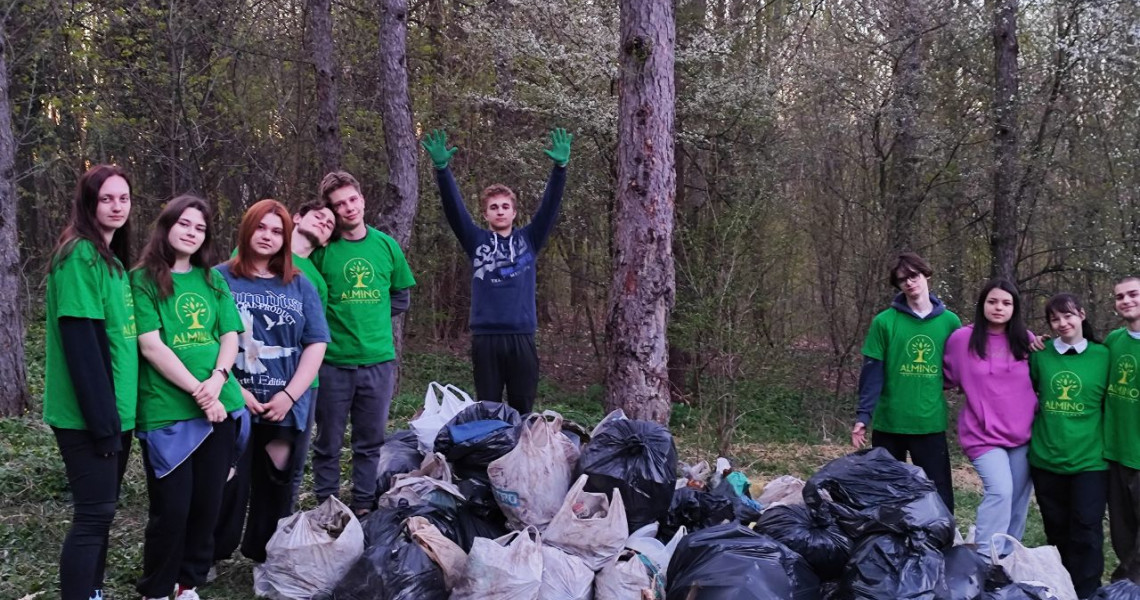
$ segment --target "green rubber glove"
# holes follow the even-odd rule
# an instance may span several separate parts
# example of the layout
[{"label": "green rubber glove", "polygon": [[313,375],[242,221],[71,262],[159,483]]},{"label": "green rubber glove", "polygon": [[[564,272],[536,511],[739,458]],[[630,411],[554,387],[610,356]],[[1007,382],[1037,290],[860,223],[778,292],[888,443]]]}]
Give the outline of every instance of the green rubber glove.
[{"label": "green rubber glove", "polygon": [[546,155],[559,166],[564,167],[568,164],[573,136],[567,132],[562,128],[557,128],[551,131],[551,141],[552,147],[544,151]]},{"label": "green rubber glove", "polygon": [[458,147],[447,148],[446,134],[444,130],[434,130],[425,137],[421,144],[427,152],[431,159],[436,169],[441,170],[447,168],[452,156],[458,151]]}]

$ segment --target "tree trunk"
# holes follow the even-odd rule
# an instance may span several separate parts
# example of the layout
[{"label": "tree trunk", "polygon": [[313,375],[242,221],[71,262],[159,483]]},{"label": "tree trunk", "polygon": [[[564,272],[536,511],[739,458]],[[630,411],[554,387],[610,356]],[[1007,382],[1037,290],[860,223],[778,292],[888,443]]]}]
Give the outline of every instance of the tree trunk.
[{"label": "tree trunk", "polygon": [[[382,0],[380,8],[379,49],[381,104],[388,172],[388,176],[379,223],[380,228],[388,233],[406,250],[411,239],[413,221],[418,205],[417,146],[413,128],[406,57],[407,17],[407,0]],[[404,317],[394,319],[394,340],[398,354],[402,354]]]},{"label": "tree trunk", "polygon": [[1016,267],[1018,208],[1015,196],[1015,185],[1018,176],[1019,112],[1019,86],[1017,30],[1018,0],[995,0],[993,32],[995,82],[993,94],[995,161],[993,179],[994,191],[992,232],[991,230],[992,275],[1016,283]]},{"label": "tree trunk", "polygon": [[317,133],[316,145],[323,172],[327,173],[341,168],[342,160],[342,150],[339,132],[338,109],[337,71],[333,59],[333,41],[331,7],[331,0],[308,0],[307,39],[316,73],[316,85],[318,106],[316,123]]},{"label": "tree trunk", "polygon": [[613,224],[613,268],[606,333],[609,358],[606,376],[606,409],[623,408],[629,417],[668,423],[671,405],[667,364],[668,349],[666,329],[675,294],[675,277],[672,247],[675,183],[673,133],[675,105],[674,66],[675,25],[672,0],[620,0],[620,76],[616,206]]},{"label": "tree trunk", "polygon": [[893,92],[890,103],[891,119],[894,127],[893,140],[890,151],[890,165],[888,191],[890,225],[889,230],[889,244],[894,251],[909,250],[915,247],[915,221],[922,199],[918,178],[918,114],[922,72],[922,37],[924,13],[918,5],[920,0],[894,0],[889,31],[890,38],[898,48],[892,76]]},{"label": "tree trunk", "polygon": [[29,401],[25,370],[23,305],[20,292],[23,288],[23,281],[17,231],[18,226],[16,189],[13,181],[15,158],[15,148],[9,100],[9,87],[6,58],[8,42],[2,21],[0,24],[0,324],[0,381],[4,382],[0,392],[0,416],[18,416],[27,409]]}]

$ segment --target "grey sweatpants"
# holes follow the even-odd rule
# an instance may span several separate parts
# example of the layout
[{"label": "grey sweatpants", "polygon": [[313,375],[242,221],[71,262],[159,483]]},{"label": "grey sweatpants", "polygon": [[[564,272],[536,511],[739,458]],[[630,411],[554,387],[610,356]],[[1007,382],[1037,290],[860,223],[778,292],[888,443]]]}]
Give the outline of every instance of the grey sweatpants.
[{"label": "grey sweatpants", "polygon": [[313,443],[313,456],[312,463],[315,494],[319,502],[338,493],[340,485],[340,454],[347,425],[351,417],[352,479],[353,487],[352,500],[348,505],[354,510],[371,509],[376,501],[376,478],[380,449],[383,444],[397,373],[397,364],[395,360],[366,366],[348,367],[324,364],[320,368],[320,393],[316,408],[316,434]]}]

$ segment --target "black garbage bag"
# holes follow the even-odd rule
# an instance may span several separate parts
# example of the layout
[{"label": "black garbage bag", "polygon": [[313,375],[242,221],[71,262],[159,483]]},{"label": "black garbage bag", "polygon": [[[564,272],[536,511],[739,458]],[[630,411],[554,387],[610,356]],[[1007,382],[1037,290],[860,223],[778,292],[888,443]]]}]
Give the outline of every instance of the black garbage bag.
[{"label": "black garbage bag", "polygon": [[419,451],[417,438],[414,432],[407,430],[402,430],[385,437],[385,441],[380,450],[377,472],[377,497],[390,490],[393,477],[398,474],[407,473],[420,467],[424,455]]},{"label": "black garbage bag", "polygon": [[711,491],[712,494],[726,498],[732,503],[736,521],[743,525],[749,525],[758,521],[761,517],[761,512],[760,505],[752,499],[746,490],[744,495],[737,494],[733,488],[729,480],[726,478]]},{"label": "black garbage bag", "polygon": [[1128,580],[1120,580],[1103,587],[1098,590],[1091,596],[1089,600],[1140,600],[1140,586]]},{"label": "black garbage bag", "polygon": [[667,600],[817,600],[820,596],[820,581],[804,559],[776,540],[735,523],[730,523],[704,529],[687,536],[681,540],[669,563],[667,573]]},{"label": "black garbage bag", "polygon": [[495,539],[508,532],[505,527],[489,523],[474,514],[464,506],[453,507],[428,505],[413,507],[403,504],[397,508],[375,510],[361,521],[364,534],[366,550],[376,546],[392,547],[402,532],[404,521],[412,516],[420,516],[425,518],[431,523],[446,537],[461,547],[465,551],[469,551],[476,537]]},{"label": "black garbage bag", "polygon": [[898,461],[882,448],[873,448],[832,460],[808,480],[803,491],[805,503],[815,510],[828,502],[823,493],[827,493],[840,524],[851,539],[858,540],[869,534],[888,533],[908,535],[922,531],[927,543],[939,549],[950,547],[954,538],[955,524],[953,516],[942,501],[933,484],[918,467]]},{"label": "black garbage bag", "polygon": [[[1056,596],[1050,592],[1048,588],[1027,583],[1016,582],[995,590],[983,593],[980,597],[980,600],[1057,600]],[[1091,598],[1098,598],[1095,595]]]},{"label": "black garbage bag", "polygon": [[484,477],[487,465],[511,451],[517,444],[521,419],[519,413],[508,405],[495,402],[477,402],[459,413],[440,430],[435,440],[434,451],[443,454],[448,461],[454,465],[456,476],[465,477],[482,472]]},{"label": "black garbage bag", "polygon": [[683,526],[690,532],[735,520],[735,513],[732,501],[722,496],[694,488],[683,487],[674,490],[668,513],[662,521],[658,533],[658,538],[667,541]]},{"label": "black garbage bag", "polygon": [[329,595],[323,596],[329,600],[447,600],[449,596],[442,571],[410,537],[406,530],[401,526],[395,538],[368,547],[360,558],[356,561]]},{"label": "black garbage bag", "polygon": [[886,534],[865,537],[855,546],[841,581],[842,597],[852,600],[883,600],[896,599],[949,600],[950,594],[945,581],[944,560],[941,552],[915,537]]},{"label": "black garbage bag", "polygon": [[755,529],[774,538],[801,555],[822,580],[838,579],[842,574],[851,551],[851,541],[838,525],[827,506],[818,511],[811,511],[805,505],[775,505],[763,513]]},{"label": "black garbage bag", "polygon": [[584,491],[611,495],[614,488],[620,489],[630,532],[661,519],[668,513],[676,480],[677,453],[672,436],[666,428],[654,422],[625,419],[617,419],[604,423],[581,452],[576,475],[585,474],[589,476]]},{"label": "black garbage bag", "polygon": [[952,600],[978,600],[986,589],[987,578],[991,567],[985,559],[977,553],[973,546],[960,545],[952,547],[944,551],[946,583]]},{"label": "black garbage bag", "polygon": [[456,486],[466,499],[466,510],[470,511],[473,515],[495,526],[506,530],[506,518],[494,496],[492,487],[487,479],[484,471],[483,477],[472,477],[455,481]]}]

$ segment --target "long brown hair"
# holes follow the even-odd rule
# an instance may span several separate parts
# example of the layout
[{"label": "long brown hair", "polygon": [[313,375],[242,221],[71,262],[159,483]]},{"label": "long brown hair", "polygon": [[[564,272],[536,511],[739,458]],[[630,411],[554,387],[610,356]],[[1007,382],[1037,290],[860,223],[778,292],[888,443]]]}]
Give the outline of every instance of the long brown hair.
[{"label": "long brown hair", "polygon": [[230,269],[234,276],[242,278],[251,278],[255,275],[252,266],[252,252],[250,248],[252,238],[264,217],[270,214],[275,214],[281,219],[283,226],[283,245],[269,261],[268,266],[271,272],[281,277],[284,283],[289,284],[297,272],[293,265],[291,246],[291,238],[294,225],[291,217],[284,205],[274,199],[263,199],[252,205],[243,216],[238,231],[237,255],[229,261]]},{"label": "long brown hair", "polygon": [[49,263],[49,270],[55,267],[59,261],[71,251],[75,242],[81,239],[91,242],[110,270],[122,274],[125,265],[129,265],[130,235],[130,215],[112,237],[109,245],[105,240],[99,228],[96,216],[96,210],[99,203],[99,192],[103,184],[109,179],[116,176],[124,179],[130,190],[131,182],[124,170],[117,166],[102,164],[88,169],[78,180],[73,197],[70,216],[53,249]]},{"label": "long brown hair", "polygon": [[144,271],[154,282],[159,292],[159,299],[169,297],[173,292],[173,284],[171,270],[175,260],[175,252],[169,242],[169,231],[187,209],[194,208],[202,213],[206,226],[204,240],[199,250],[190,256],[190,264],[203,268],[203,275],[208,285],[215,290],[210,274],[210,269],[215,263],[212,229],[212,212],[205,200],[193,195],[181,195],[169,201],[157,218],[153,227],[151,235],[136,266]]}]

